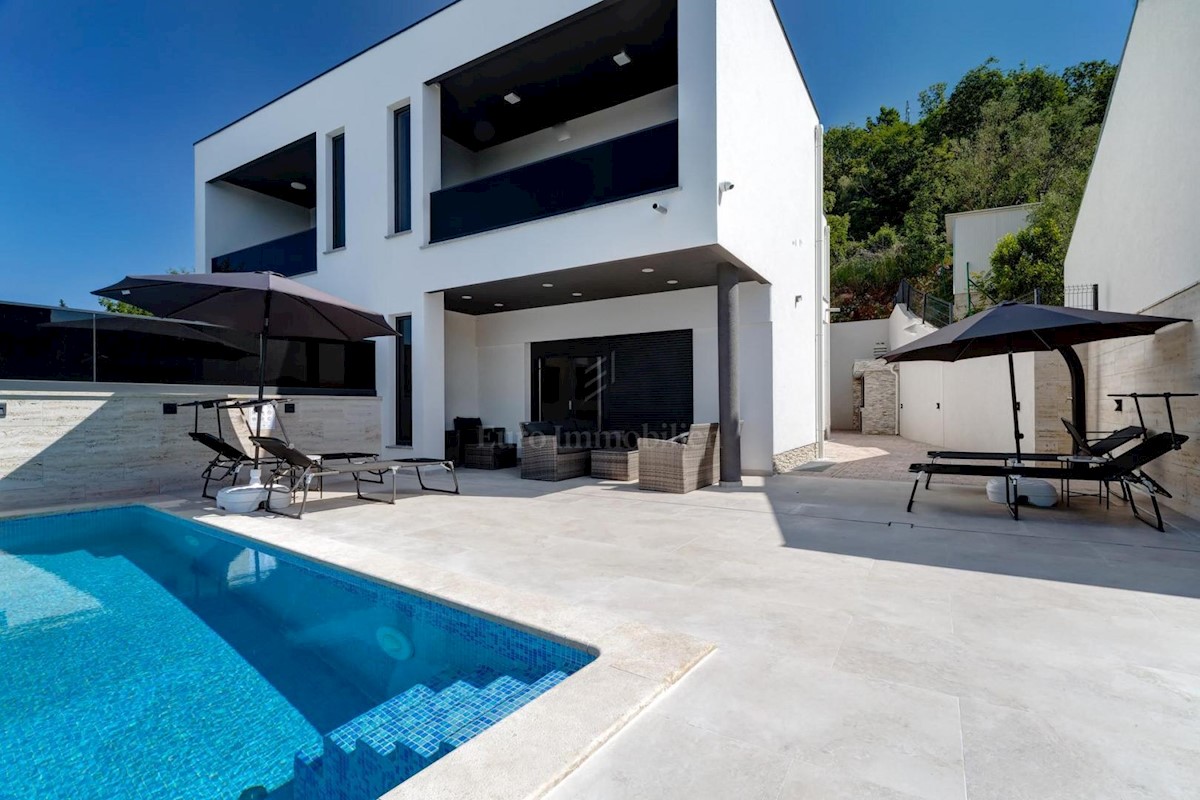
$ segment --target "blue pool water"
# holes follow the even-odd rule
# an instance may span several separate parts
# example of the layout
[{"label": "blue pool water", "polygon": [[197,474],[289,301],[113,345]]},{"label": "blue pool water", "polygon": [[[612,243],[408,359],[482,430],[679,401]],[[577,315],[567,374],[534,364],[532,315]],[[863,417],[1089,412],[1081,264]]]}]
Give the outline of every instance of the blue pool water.
[{"label": "blue pool water", "polygon": [[218,530],[143,507],[122,508],[0,521],[0,800],[43,798],[238,800],[366,800],[383,793],[558,683],[594,659],[585,652],[465,612],[263,547]]}]

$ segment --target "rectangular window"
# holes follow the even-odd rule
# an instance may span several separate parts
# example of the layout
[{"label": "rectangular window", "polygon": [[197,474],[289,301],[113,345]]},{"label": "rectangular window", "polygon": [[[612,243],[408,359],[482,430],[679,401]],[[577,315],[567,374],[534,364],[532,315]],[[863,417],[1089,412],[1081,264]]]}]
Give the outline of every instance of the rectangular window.
[{"label": "rectangular window", "polygon": [[345,150],[344,133],[333,137],[331,143],[332,190],[331,194],[332,220],[331,229],[330,250],[346,246],[345,166]]},{"label": "rectangular window", "polygon": [[394,111],[393,142],[394,149],[393,154],[394,173],[393,178],[393,233],[411,231],[411,132],[410,109],[406,107]]},{"label": "rectangular window", "polygon": [[413,442],[413,418],[412,317],[405,316],[396,318],[395,324],[398,334],[396,338],[396,445],[411,446]]}]

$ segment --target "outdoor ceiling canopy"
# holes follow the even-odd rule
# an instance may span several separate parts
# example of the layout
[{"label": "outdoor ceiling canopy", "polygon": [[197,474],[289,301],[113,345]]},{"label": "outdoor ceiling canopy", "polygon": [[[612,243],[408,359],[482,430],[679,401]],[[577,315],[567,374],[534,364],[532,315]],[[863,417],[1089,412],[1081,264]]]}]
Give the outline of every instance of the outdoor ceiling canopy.
[{"label": "outdoor ceiling canopy", "polygon": [[593,7],[429,81],[442,87],[442,134],[472,151],[479,151],[645,95],[678,83],[677,2],[647,2],[643,0],[618,0]]},{"label": "outdoor ceiling canopy", "polygon": [[316,208],[317,194],[316,139],[315,133],[288,144],[222,175],[210,182],[222,181],[276,198],[309,209]]}]

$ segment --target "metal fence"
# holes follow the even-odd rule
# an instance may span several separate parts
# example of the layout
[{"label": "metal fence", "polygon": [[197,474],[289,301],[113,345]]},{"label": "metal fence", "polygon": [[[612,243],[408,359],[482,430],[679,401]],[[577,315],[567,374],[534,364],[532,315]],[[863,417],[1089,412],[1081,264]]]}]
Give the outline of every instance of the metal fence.
[{"label": "metal fence", "polygon": [[1080,284],[1078,285],[1068,285],[1064,287],[1064,300],[1063,305],[1067,307],[1092,310],[1098,310],[1098,284]]},{"label": "metal fence", "polygon": [[950,323],[953,319],[953,303],[915,288],[905,279],[900,282],[895,298],[896,304],[904,304],[910,312],[920,317],[922,321],[936,327],[942,327]]}]

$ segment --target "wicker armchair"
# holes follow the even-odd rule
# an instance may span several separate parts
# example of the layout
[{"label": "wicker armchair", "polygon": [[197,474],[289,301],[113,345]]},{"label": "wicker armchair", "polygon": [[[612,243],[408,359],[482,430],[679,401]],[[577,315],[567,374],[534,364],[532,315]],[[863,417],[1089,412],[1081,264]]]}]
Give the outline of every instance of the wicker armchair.
[{"label": "wicker armchair", "polygon": [[689,432],[669,440],[639,439],[639,489],[678,493],[686,493],[702,487],[717,483],[719,479],[719,446],[718,423],[692,424]]},{"label": "wicker armchair", "polygon": [[554,425],[547,423],[521,423],[522,445],[521,477],[526,479],[556,481],[588,475],[590,466],[590,449],[578,447],[565,447],[560,443]]}]

